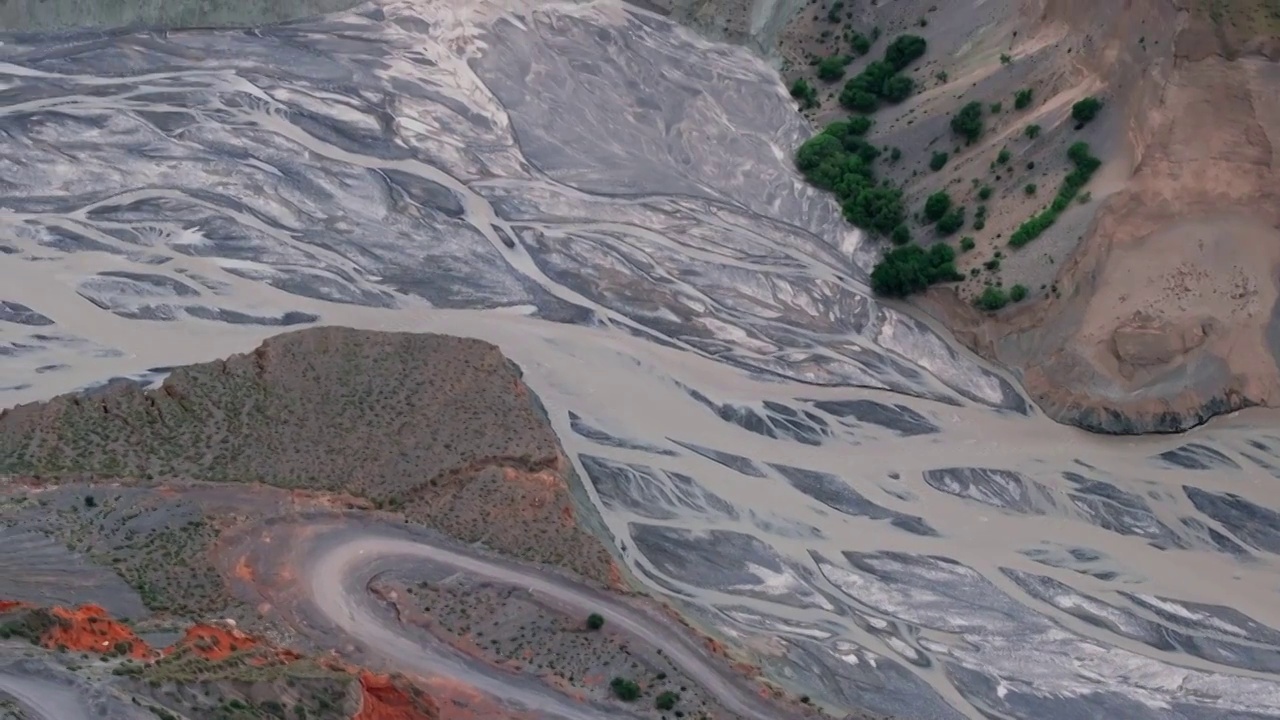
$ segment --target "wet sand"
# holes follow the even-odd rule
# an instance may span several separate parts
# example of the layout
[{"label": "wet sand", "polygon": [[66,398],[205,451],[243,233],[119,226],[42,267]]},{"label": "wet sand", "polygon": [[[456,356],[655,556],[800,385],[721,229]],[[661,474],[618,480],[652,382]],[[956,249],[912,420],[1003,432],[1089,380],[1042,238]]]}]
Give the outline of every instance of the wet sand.
[{"label": "wet sand", "polygon": [[714,45],[647,13],[610,4],[550,5],[513,15],[489,3],[396,3],[288,28],[0,44],[0,124],[7,132],[0,228],[0,334],[0,406],[28,402],[125,375],[153,383],[168,367],[248,351],[289,322],[448,333],[489,339],[519,364],[542,401],[631,573],[652,592],[685,605],[696,619],[755,652],[769,674],[827,706],[922,718],[1009,717],[1225,718],[1280,715],[1280,606],[1274,601],[1280,536],[1280,424],[1273,413],[1243,413],[1184,436],[1108,439],[1056,425],[1036,411],[1003,371],[982,364],[926,322],[867,297],[864,246],[827,198],[800,183],[788,158],[807,131],[773,72],[742,49]]}]

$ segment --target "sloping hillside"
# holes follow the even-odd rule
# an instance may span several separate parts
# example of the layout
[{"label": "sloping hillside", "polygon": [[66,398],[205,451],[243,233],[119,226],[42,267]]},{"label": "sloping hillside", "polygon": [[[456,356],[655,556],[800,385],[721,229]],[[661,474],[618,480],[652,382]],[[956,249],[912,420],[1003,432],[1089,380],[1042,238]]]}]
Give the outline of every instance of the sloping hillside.
[{"label": "sloping hillside", "polygon": [[[872,180],[901,188],[905,230],[894,234],[927,247],[944,241],[953,247],[959,282],[942,282],[916,299],[976,350],[1020,372],[1031,395],[1054,417],[1102,432],[1176,431],[1243,405],[1280,403],[1275,267],[1280,258],[1273,138],[1280,132],[1280,7],[1266,0],[971,0],[950,3],[910,0],[888,3],[821,0],[792,15],[775,48],[787,83],[801,82],[797,100],[818,127],[859,113],[840,97],[847,83],[881,58],[887,44],[906,33],[926,39],[928,52],[904,71],[915,86],[905,99],[884,100],[875,108],[866,141],[879,150]],[[1086,149],[1101,165],[1081,175],[1068,149]],[[976,119],[961,132],[954,121],[967,105]],[[928,209],[925,201],[946,194]]]}]

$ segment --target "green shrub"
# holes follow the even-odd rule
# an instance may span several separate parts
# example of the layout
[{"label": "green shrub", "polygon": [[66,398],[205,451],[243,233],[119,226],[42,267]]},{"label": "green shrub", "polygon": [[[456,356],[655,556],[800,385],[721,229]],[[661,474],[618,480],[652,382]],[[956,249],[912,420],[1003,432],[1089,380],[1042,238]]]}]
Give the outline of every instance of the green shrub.
[{"label": "green shrub", "polygon": [[843,0],[837,0],[829,7],[827,18],[830,23],[838,23],[840,20],[840,14],[844,6]]},{"label": "green shrub", "polygon": [[936,229],[939,234],[945,236],[953,234],[964,226],[964,207],[954,207],[941,217],[937,222]]},{"label": "green shrub", "polygon": [[983,133],[982,107],[981,103],[974,101],[963,106],[950,121],[950,126],[953,132],[963,137],[970,143],[976,140]]},{"label": "green shrub", "polygon": [[97,504],[96,498],[92,495],[86,495],[83,500],[83,503],[86,508],[95,508]]},{"label": "green shrub", "polygon": [[587,627],[592,630],[598,630],[603,627],[605,620],[603,616],[597,613],[592,613],[587,617],[586,624]]},{"label": "green shrub", "polygon": [[978,308],[989,311],[999,310],[1007,305],[1009,301],[1007,294],[1002,290],[994,286],[989,285],[984,289],[983,293],[976,298],[974,303]]},{"label": "green shrub", "polygon": [[1001,259],[998,257],[993,257],[983,263],[984,268],[990,271],[995,271],[1000,269],[1001,263]]},{"label": "green shrub", "polygon": [[842,122],[847,124],[840,127],[840,132],[860,137],[865,136],[872,126],[873,121],[869,116],[863,115],[854,116]]},{"label": "green shrub", "polygon": [[1017,91],[1015,94],[1015,100],[1014,105],[1015,109],[1020,110],[1024,109],[1030,105],[1033,98],[1033,90],[1029,88],[1025,88]]},{"label": "green shrub", "polygon": [[911,241],[911,234],[909,229],[904,222],[894,228],[890,235],[892,242],[897,245],[904,245]]},{"label": "green shrub", "polygon": [[938,243],[926,250],[915,244],[897,248],[887,252],[871,273],[871,283],[873,291],[880,295],[892,297],[903,297],[926,289],[929,285],[940,282],[958,281],[963,279],[954,266],[955,254],[954,249],[944,243]]},{"label": "green shrub", "polygon": [[1100,160],[1091,154],[1087,143],[1077,142],[1068,148],[1068,157],[1075,166],[1074,170],[1065,178],[1063,184],[1049,208],[1035,215],[1020,225],[1010,237],[1009,244],[1014,247],[1022,247],[1029,243],[1055,223],[1060,213],[1068,207],[1101,164]]},{"label": "green shrub", "polygon": [[1041,127],[1037,124],[1031,124],[1024,129],[1024,133],[1028,139],[1034,139],[1038,137],[1041,131]]},{"label": "green shrub", "polygon": [[672,710],[675,706],[679,698],[677,693],[670,691],[665,691],[657,696],[655,700],[655,708],[660,710],[667,711]]},{"label": "green shrub", "polygon": [[1081,125],[1086,124],[1094,119],[1102,108],[1102,102],[1095,97],[1091,96],[1083,99],[1073,104],[1072,109],[1072,116],[1074,120]]},{"label": "green shrub", "polygon": [[620,677],[615,677],[610,684],[612,690],[615,696],[624,701],[629,702],[636,700],[640,695],[640,688],[636,682]]},{"label": "green shrub", "polygon": [[846,63],[844,58],[840,56],[830,56],[822,59],[817,66],[817,74],[819,78],[825,81],[832,82],[838,80],[844,76]]},{"label": "green shrub", "polygon": [[983,201],[987,200],[992,196],[993,190],[990,186],[984,185],[979,189],[978,194],[978,198]]},{"label": "green shrub", "polygon": [[884,83],[880,95],[887,101],[893,103],[901,102],[911,95],[914,90],[914,81],[908,76],[900,74],[896,74],[887,79]]},{"label": "green shrub", "polygon": [[816,89],[803,78],[798,78],[791,87],[790,93],[793,98],[800,102],[802,109],[808,109],[818,106],[818,95]]},{"label": "green shrub", "polygon": [[960,239],[959,244],[960,250],[963,252],[971,251],[975,246],[975,239],[971,236],[965,236]]},{"label": "green shrub", "polygon": [[1037,191],[1037,185],[1034,183],[1029,183],[1024,186],[1024,193],[1027,195],[1035,195]]},{"label": "green shrub", "polygon": [[937,151],[932,154],[929,164],[930,169],[936,172],[942,169],[946,164],[949,158],[949,154],[942,151]]},{"label": "green shrub", "polygon": [[995,164],[1002,165],[1008,162],[1011,157],[1011,154],[1009,150],[1003,147],[999,152],[996,158]]},{"label": "green shrub", "polygon": [[1015,302],[1013,303],[1019,302],[1026,298],[1028,294],[1028,290],[1024,285],[1016,284],[1010,289],[1009,296],[1010,301]]},{"label": "green shrub", "polygon": [[889,162],[895,163],[901,159],[902,155],[901,149],[895,146],[891,149],[889,157]]},{"label": "green shrub", "polygon": [[923,211],[926,218],[929,222],[936,222],[940,219],[951,209],[952,201],[947,192],[943,191],[939,191],[930,195],[926,200]]},{"label": "green shrub", "polygon": [[1006,53],[1001,53],[1000,57],[1000,61],[1002,65],[1007,65],[1012,63],[1012,56]]},{"label": "green shrub", "polygon": [[906,67],[915,60],[923,56],[927,48],[927,44],[924,38],[910,34],[897,37],[886,49],[883,60],[893,67],[894,71],[900,71]]},{"label": "green shrub", "polygon": [[992,114],[999,114],[1002,110],[1002,103],[1000,102],[990,103],[989,110]]},{"label": "green shrub", "polygon": [[872,41],[860,33],[855,33],[850,42],[851,48],[856,55],[861,56],[866,55],[870,49]]}]

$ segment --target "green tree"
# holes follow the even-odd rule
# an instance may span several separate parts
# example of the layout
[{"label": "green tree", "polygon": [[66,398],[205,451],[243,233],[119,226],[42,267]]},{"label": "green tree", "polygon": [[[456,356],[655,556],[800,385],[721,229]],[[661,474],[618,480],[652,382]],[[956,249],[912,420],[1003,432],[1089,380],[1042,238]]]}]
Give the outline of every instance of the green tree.
[{"label": "green tree", "polygon": [[859,56],[864,56],[869,52],[872,42],[865,36],[859,33],[855,33],[851,39],[850,43],[852,51]]},{"label": "green tree", "polygon": [[911,95],[914,90],[914,81],[908,76],[900,74],[896,74],[887,79],[882,86],[881,96],[887,101],[893,103],[901,102]]},{"label": "green tree", "polygon": [[1102,103],[1097,97],[1089,96],[1073,104],[1072,109],[1072,116],[1074,120],[1081,125],[1086,124],[1095,118],[1102,108]]},{"label": "green tree", "polygon": [[817,66],[817,74],[819,78],[825,81],[832,82],[838,80],[844,76],[846,63],[844,58],[840,56],[831,56],[822,59]]},{"label": "green tree", "polygon": [[1030,124],[1023,130],[1026,137],[1033,140],[1038,137],[1041,131],[1041,127],[1037,124]]},{"label": "green tree", "polygon": [[665,711],[673,710],[679,698],[678,694],[672,691],[665,691],[657,696],[655,700],[655,708]]},{"label": "green tree", "polygon": [[897,37],[886,49],[884,59],[896,71],[900,71],[912,62],[926,54],[927,44],[924,38],[910,34]]},{"label": "green tree", "polygon": [[909,229],[905,223],[902,223],[894,228],[890,236],[892,241],[896,245],[904,245],[911,241],[911,234]]},{"label": "green tree", "polygon": [[1006,148],[1003,148],[999,151],[995,161],[997,164],[1002,165],[1008,162],[1011,157],[1010,151]]},{"label": "green tree", "polygon": [[965,236],[960,239],[959,244],[960,250],[963,252],[967,252],[973,249],[976,243],[972,236]]},{"label": "green tree", "polygon": [[982,103],[974,101],[962,107],[951,119],[950,125],[953,132],[963,137],[970,143],[980,137],[983,131]]},{"label": "green tree", "polygon": [[930,169],[936,172],[942,169],[946,164],[949,158],[949,154],[943,151],[937,151],[932,154],[929,165]]},{"label": "green tree", "polygon": [[602,628],[605,622],[605,620],[603,616],[597,613],[592,613],[587,617],[586,624],[589,629],[594,630],[598,630]]},{"label": "green tree", "polygon": [[616,677],[611,681],[610,686],[615,696],[626,702],[631,702],[639,698],[640,694],[640,688],[636,682],[620,677]]},{"label": "green tree", "polygon": [[894,249],[887,253],[871,272],[872,291],[882,296],[903,297],[926,289],[929,285],[940,282],[958,281],[964,279],[954,267],[955,251],[946,243],[938,243],[926,250],[914,244]]},{"label": "green tree", "polygon": [[790,89],[790,93],[793,98],[800,102],[802,109],[808,109],[815,107],[819,104],[817,90],[803,78],[798,78],[792,85]]},{"label": "green tree", "polygon": [[993,193],[993,189],[989,185],[984,185],[979,189],[978,194],[978,198],[983,201],[987,200],[991,197]]},{"label": "green tree", "polygon": [[925,203],[923,213],[929,222],[936,222],[940,219],[951,209],[952,201],[947,192],[943,191],[939,191],[928,196]]},{"label": "green tree", "polygon": [[983,293],[976,298],[974,304],[981,309],[989,311],[996,311],[1006,306],[1009,301],[1007,294],[999,288],[989,284],[984,290]]},{"label": "green tree", "polygon": [[1037,191],[1037,185],[1034,183],[1029,183],[1024,186],[1024,193],[1027,195],[1035,195]]},{"label": "green tree", "polygon": [[964,224],[964,207],[954,207],[940,218],[935,226],[938,233],[944,236],[950,235],[961,229]]},{"label": "green tree", "polygon": [[1019,302],[1026,298],[1028,294],[1028,290],[1024,285],[1016,284],[1010,290],[1009,297],[1012,302]]},{"label": "green tree", "polygon": [[1033,91],[1031,88],[1019,89],[1015,94],[1015,101],[1014,105],[1015,109],[1020,110],[1027,108],[1031,104],[1033,97]]}]

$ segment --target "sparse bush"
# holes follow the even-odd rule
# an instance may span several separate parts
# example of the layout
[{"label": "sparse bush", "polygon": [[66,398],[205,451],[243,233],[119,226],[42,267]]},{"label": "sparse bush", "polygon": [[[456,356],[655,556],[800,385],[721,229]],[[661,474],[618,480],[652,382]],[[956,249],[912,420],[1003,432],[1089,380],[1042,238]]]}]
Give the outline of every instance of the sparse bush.
[{"label": "sparse bush", "polygon": [[951,209],[952,201],[947,192],[943,191],[938,191],[927,198],[923,210],[925,218],[930,222],[937,222]]},{"label": "sparse bush", "polygon": [[895,163],[901,159],[902,155],[901,149],[895,146],[891,149],[889,157],[889,163]]},{"label": "sparse bush", "polygon": [[960,250],[963,252],[971,251],[975,246],[975,239],[971,236],[965,236],[960,239],[959,244]]},{"label": "sparse bush", "polygon": [[982,104],[975,101],[964,105],[950,121],[950,126],[953,132],[963,137],[971,143],[981,136],[983,131]]},{"label": "sparse bush", "polygon": [[1094,119],[1102,108],[1102,102],[1095,97],[1091,96],[1083,99],[1073,104],[1072,109],[1072,118],[1082,125],[1086,124]]},{"label": "sparse bush", "polygon": [[1027,108],[1030,105],[1033,98],[1033,90],[1029,88],[1025,88],[1017,91],[1015,94],[1015,100],[1014,105],[1015,109],[1020,110]]},{"label": "sparse bush", "polygon": [[1026,298],[1028,294],[1028,290],[1024,285],[1016,284],[1010,289],[1009,296],[1010,301],[1015,302],[1013,303],[1019,302]]},{"label": "sparse bush", "polygon": [[944,70],[941,70],[935,73],[935,77],[939,82],[944,84],[948,82],[949,78],[949,74]]},{"label": "sparse bush", "polygon": [[990,103],[989,109],[990,113],[995,114],[999,114],[1002,110],[1002,103],[1000,102]]},{"label": "sparse bush", "polygon": [[605,620],[603,616],[597,613],[592,613],[587,617],[586,626],[591,630],[598,630],[603,627]]},{"label": "sparse bush", "polygon": [[829,7],[827,18],[830,23],[838,23],[840,20],[840,14],[844,6],[843,0],[837,0]]},{"label": "sparse bush", "polygon": [[964,207],[954,207],[939,219],[936,225],[936,229],[939,234],[945,236],[950,235],[961,229],[964,224]]},{"label": "sparse bush", "polygon": [[615,696],[626,702],[632,702],[639,698],[640,694],[640,688],[636,682],[620,677],[616,677],[611,681],[610,686]]},{"label": "sparse bush", "polygon": [[660,710],[667,711],[672,710],[675,706],[679,698],[677,693],[670,691],[665,691],[657,696],[655,700],[655,708]]},{"label": "sparse bush", "polygon": [[944,243],[938,243],[926,250],[915,244],[894,249],[887,253],[872,271],[871,282],[873,291],[880,295],[894,297],[903,297],[923,290],[933,283],[963,280],[954,267],[955,250]]},{"label": "sparse bush", "polygon": [[947,152],[939,151],[932,154],[929,164],[930,169],[936,172],[942,169],[946,164],[949,158],[949,154]]},{"label": "sparse bush", "polygon": [[996,311],[1006,306],[1009,301],[1008,295],[1002,289],[989,285],[984,289],[983,293],[976,298],[974,304],[979,308],[988,311]]},{"label": "sparse bush", "polygon": [[1077,198],[1077,202],[1080,204],[1086,204],[1091,201],[1092,197],[1091,192],[1085,192],[1080,194]]},{"label": "sparse bush", "polygon": [[1007,65],[1012,63],[1012,56],[1006,53],[1001,53],[1000,57],[1000,61],[1002,65]]},{"label": "sparse bush", "polygon": [[1036,124],[1030,124],[1024,130],[1025,136],[1029,139],[1034,139],[1038,137],[1041,131],[1040,125]]}]

